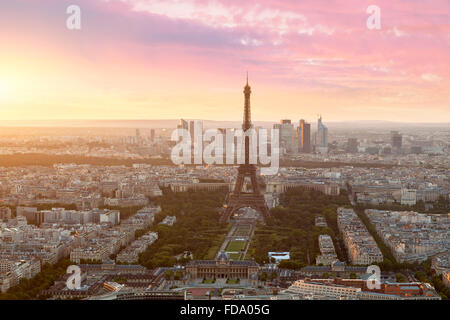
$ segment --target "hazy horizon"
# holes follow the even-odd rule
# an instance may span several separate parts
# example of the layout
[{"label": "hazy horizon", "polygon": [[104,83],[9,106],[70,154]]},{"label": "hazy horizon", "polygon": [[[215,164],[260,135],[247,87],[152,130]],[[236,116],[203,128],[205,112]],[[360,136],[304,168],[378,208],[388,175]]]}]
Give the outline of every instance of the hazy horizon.
[{"label": "hazy horizon", "polygon": [[[70,119],[48,120],[0,120],[0,127],[20,128],[21,127],[49,128],[54,127],[68,128],[73,127],[112,128],[116,127],[125,128],[175,128],[181,119],[177,119]],[[374,128],[407,127],[423,127],[450,128],[450,122],[408,122],[377,120],[360,120],[338,121],[328,121],[323,117],[323,122],[327,125],[333,127],[344,126],[348,124],[352,124],[356,128],[367,126]],[[194,120],[202,120],[205,127],[239,127],[243,120],[222,120],[196,119],[182,118],[187,121]],[[272,127],[273,124],[278,123],[280,119],[276,121],[260,121],[256,119],[252,121],[255,126]],[[297,119],[288,119],[296,126],[301,118]],[[304,119],[309,123],[316,124],[317,120]]]}]

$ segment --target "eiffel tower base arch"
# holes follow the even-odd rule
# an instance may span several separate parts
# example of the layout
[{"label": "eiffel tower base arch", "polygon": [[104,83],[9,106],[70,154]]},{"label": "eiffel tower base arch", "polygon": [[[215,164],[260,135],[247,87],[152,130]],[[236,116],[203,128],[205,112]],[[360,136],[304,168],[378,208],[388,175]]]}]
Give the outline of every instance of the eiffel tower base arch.
[{"label": "eiffel tower base arch", "polygon": [[[221,222],[225,222],[229,221],[233,214],[242,208],[249,207],[259,212],[265,220],[270,214],[266,203],[264,197],[260,192],[259,186],[256,177],[256,167],[253,165],[241,165],[238,170],[238,175],[235,187],[232,193],[229,195],[227,207],[221,217]],[[250,192],[243,192],[244,181],[246,177],[250,178],[252,191]]]}]

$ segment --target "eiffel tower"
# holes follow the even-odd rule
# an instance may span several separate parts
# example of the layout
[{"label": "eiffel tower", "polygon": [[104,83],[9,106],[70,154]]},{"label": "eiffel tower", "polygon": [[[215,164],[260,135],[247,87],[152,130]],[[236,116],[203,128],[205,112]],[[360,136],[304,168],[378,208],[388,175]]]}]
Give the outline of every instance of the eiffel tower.
[{"label": "eiffel tower", "polygon": [[[249,158],[249,136],[245,136],[245,164],[241,164],[238,169],[238,174],[236,183],[234,189],[230,195],[229,193],[228,203],[226,209],[221,218],[222,222],[228,221],[235,212],[244,207],[249,207],[257,211],[265,218],[269,216],[269,211],[264,198],[260,191],[256,176],[257,167],[253,164],[250,164]],[[244,116],[242,128],[244,132],[252,128],[251,117],[250,102],[251,88],[248,83],[248,72],[247,74],[247,82],[244,88],[245,101],[244,110]],[[245,178],[250,178],[251,186],[251,192],[244,192],[243,190]]]}]

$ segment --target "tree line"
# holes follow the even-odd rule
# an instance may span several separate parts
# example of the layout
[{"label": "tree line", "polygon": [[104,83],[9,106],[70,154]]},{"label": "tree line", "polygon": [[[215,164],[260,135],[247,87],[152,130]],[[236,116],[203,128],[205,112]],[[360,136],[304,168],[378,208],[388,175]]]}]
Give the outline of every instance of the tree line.
[{"label": "tree line", "polygon": [[[336,209],[340,206],[348,205],[349,201],[345,191],[338,196],[330,196],[315,190],[308,190],[302,187],[290,188],[280,196],[280,206],[272,209],[265,225],[258,225],[247,256],[253,258],[259,263],[268,263],[268,252],[273,251],[290,251],[290,260],[280,262],[279,268],[299,269],[307,265],[314,263],[315,259],[320,253],[318,238],[320,234],[329,234],[333,240],[338,256],[342,260],[346,261],[346,254],[342,244],[337,226]],[[315,227],[315,216],[319,214],[323,215],[327,222],[328,227]]]},{"label": "tree line", "polygon": [[[156,200],[156,204],[161,206],[161,211],[155,218],[154,225],[149,229],[158,233],[158,240],[150,246],[139,256],[139,263],[144,266],[151,269],[158,267],[171,267],[177,263],[183,264],[187,262],[190,258],[183,258],[179,259],[175,256],[183,255],[186,252],[192,253],[195,259],[205,259],[209,255],[211,247],[219,247],[228,229],[228,225],[219,222],[220,214],[225,198],[227,192],[226,188],[214,192],[198,191],[193,191],[174,193],[168,188],[163,189],[163,196]],[[177,216],[177,221],[171,226],[158,224],[167,216]]]}]

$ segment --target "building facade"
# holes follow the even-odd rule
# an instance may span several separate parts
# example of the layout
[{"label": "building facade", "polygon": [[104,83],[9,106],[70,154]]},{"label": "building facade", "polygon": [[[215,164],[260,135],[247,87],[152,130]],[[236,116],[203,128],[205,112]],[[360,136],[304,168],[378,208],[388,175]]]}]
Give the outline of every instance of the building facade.
[{"label": "building facade", "polygon": [[302,118],[299,123],[298,131],[299,145],[299,150],[297,151],[304,153],[310,153],[311,151],[311,125],[304,120]]},{"label": "building facade", "polygon": [[185,272],[189,280],[192,280],[208,278],[213,279],[244,279],[251,280],[256,282],[258,279],[258,274],[260,267],[255,261],[239,261],[231,260],[225,252],[221,252],[215,260],[195,260],[191,261],[186,265]]}]

